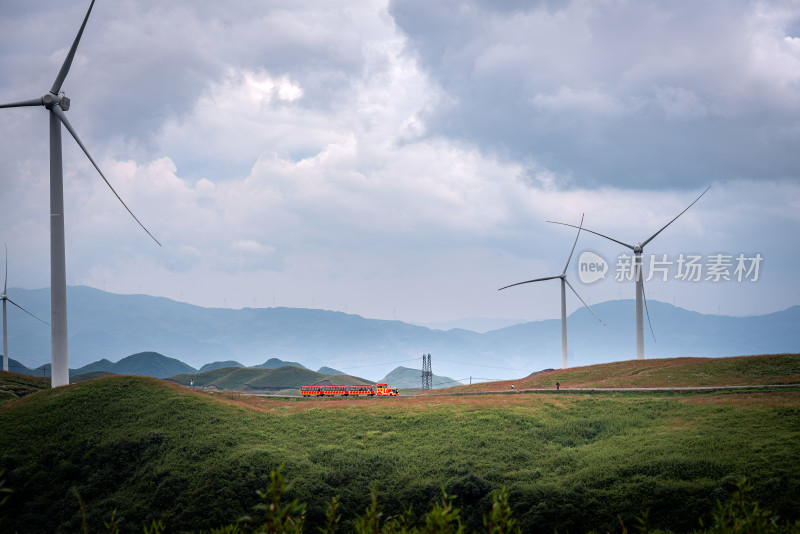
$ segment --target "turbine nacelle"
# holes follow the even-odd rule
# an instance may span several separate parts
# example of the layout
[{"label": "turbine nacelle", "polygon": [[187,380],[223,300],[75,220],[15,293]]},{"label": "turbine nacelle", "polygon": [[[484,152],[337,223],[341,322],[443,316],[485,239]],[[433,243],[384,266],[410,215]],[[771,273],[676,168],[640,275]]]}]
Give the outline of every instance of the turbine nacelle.
[{"label": "turbine nacelle", "polygon": [[70,99],[66,97],[63,93],[57,95],[51,92],[47,92],[41,99],[42,105],[46,107],[48,110],[54,108],[52,107],[58,104],[62,111],[66,111],[69,110],[70,104]]}]

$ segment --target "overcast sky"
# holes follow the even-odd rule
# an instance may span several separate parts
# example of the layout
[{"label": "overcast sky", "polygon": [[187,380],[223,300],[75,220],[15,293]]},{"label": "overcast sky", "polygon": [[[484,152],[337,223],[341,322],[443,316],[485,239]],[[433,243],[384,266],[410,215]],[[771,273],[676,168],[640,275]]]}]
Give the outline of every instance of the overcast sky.
[{"label": "overcast sky", "polygon": [[[647,285],[647,297],[705,313],[743,315],[778,311],[799,303],[800,211],[800,2],[596,0],[575,1],[381,0],[307,1],[97,0],[64,89],[73,102],[67,116],[120,195],[163,246],[157,246],[126,213],[64,129],[67,282],[114,292],[150,294],[210,307],[314,307],[425,324],[474,317],[532,320],[559,317],[559,285],[556,280],[497,291],[500,286],[562,272],[575,235],[574,229],[547,223],[555,220],[584,226],[632,244],[648,238],[711,186],[703,198],[647,246],[644,252],[672,262],[665,283],[657,273]],[[9,287],[36,288],[49,286],[48,119],[44,108],[0,109],[0,239],[9,245]],[[50,88],[82,21],[89,1],[0,0],[0,103],[40,97]],[[580,236],[568,276],[587,302],[634,297],[633,283],[615,281],[618,256],[629,250],[586,232]],[[696,255],[706,270],[716,254],[731,257],[730,280],[681,280],[677,260]],[[590,285],[578,280],[576,256],[590,249],[611,265],[606,278]],[[749,271],[738,282],[735,271],[740,255]],[[581,303],[571,294],[567,305],[571,312]]]}]

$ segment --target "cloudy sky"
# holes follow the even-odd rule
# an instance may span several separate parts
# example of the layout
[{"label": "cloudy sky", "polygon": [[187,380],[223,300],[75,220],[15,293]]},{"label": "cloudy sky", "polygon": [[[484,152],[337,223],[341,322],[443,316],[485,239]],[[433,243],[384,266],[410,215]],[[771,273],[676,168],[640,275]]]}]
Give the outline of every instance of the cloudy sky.
[{"label": "cloudy sky", "polygon": [[[644,249],[666,263],[666,283],[658,271],[647,284],[647,297],[705,313],[743,315],[778,311],[800,303],[798,279],[800,211],[800,2],[596,0],[493,1],[455,0],[258,0],[97,0],[64,89],[73,102],[67,116],[120,195],[164,246],[158,247],[127,214],[64,130],[67,281],[113,292],[150,294],[210,307],[280,306],[325,308],[379,318],[430,324],[472,317],[532,320],[559,317],[559,284],[555,281],[496,291],[503,285],[562,272],[575,230],[546,221],[578,223],[631,244],[648,238],[711,186],[709,193]],[[9,287],[36,288],[49,286],[48,121],[44,108],[0,109],[0,239],[9,245]],[[40,97],[50,88],[89,4],[48,0],[0,0],[0,103]],[[624,247],[584,232],[567,275],[589,303],[634,296],[632,282],[616,280]],[[591,250],[610,264],[607,277],[589,285],[579,281],[575,258]],[[682,279],[678,259],[699,256],[703,271],[698,282]],[[706,279],[711,266],[730,257],[729,279]],[[570,312],[581,304],[571,295]]]}]

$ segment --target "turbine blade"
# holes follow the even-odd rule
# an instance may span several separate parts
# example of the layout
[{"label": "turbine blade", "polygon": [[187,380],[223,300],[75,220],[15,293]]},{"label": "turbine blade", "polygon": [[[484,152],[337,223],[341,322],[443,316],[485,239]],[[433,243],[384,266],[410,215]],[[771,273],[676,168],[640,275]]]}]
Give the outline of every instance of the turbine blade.
[{"label": "turbine blade", "polygon": [[43,323],[47,325],[49,325],[50,324],[46,322],[36,316],[15,302],[11,299],[6,296],[6,300],[18,308],[32,317]]},{"label": "turbine blade", "polygon": [[659,234],[690,208],[710,189],[711,186],[708,186],[691,204],[663,227],[654,234],[648,239],[641,243],[642,248]]},{"label": "turbine blade", "polygon": [[50,91],[54,95],[58,94],[65,79],[69,71],[80,40],[93,6],[95,0],[92,1],[78,33],[59,72]]},{"label": "turbine blade", "polygon": [[7,289],[8,266],[8,264],[7,243],[6,245],[5,243],[5,275],[4,286],[3,295],[6,295]]},{"label": "turbine blade", "polygon": [[546,221],[553,224],[557,224],[567,226],[574,228],[600,236],[615,242],[633,250],[634,249],[634,245],[629,244],[608,236],[595,231],[584,228],[579,227],[571,224],[555,221]]},{"label": "turbine blade", "polygon": [[120,202],[146,233],[160,246],[162,245],[139,220],[127,206],[104,175],[72,127],[63,111],[57,103],[50,109],[61,121],[79,145],[105,182]]},{"label": "turbine blade", "polygon": [[39,106],[43,105],[41,97],[40,98],[32,99],[24,101],[17,102],[4,104],[0,104],[0,108],[9,108],[22,107],[35,106]]},{"label": "turbine blade", "polygon": [[570,288],[589,311],[606,327],[606,323],[599,318],[595,313],[588,305],[580,296],[575,289],[565,277],[564,280]]},{"label": "turbine blade", "polygon": [[555,276],[552,276],[535,279],[517,283],[506,286],[499,289],[500,290],[519,285],[535,282],[553,279],[561,278],[560,274]]},{"label": "turbine blade", "polygon": [[576,238],[573,244],[573,246],[569,255],[568,259],[562,272],[562,274],[565,274],[569,264],[580,234],[581,229],[585,214],[582,213],[582,216],[579,228],[578,229],[578,233],[576,234]]},{"label": "turbine blade", "polygon": [[644,287],[644,283],[642,283],[642,294],[646,312],[647,317],[649,326],[650,326],[651,332],[654,342],[656,342],[656,338],[655,338],[653,329],[649,314],[649,310],[647,305],[647,301]]}]

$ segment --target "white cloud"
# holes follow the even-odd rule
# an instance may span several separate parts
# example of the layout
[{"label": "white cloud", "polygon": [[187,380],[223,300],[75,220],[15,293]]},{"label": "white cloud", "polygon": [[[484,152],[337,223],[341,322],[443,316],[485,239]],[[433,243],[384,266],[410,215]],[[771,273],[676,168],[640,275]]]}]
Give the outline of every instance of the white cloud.
[{"label": "white cloud", "polygon": [[613,95],[596,88],[586,89],[576,89],[568,87],[561,87],[555,93],[543,94],[537,94],[532,97],[531,102],[534,106],[550,111],[559,112],[580,112],[592,115],[602,115],[611,116],[625,112],[625,106],[618,102]]},{"label": "white cloud", "polygon": [[662,108],[665,115],[668,120],[690,120],[703,118],[706,114],[707,110],[700,99],[695,95],[693,91],[675,87],[660,87],[656,89],[655,99],[658,105]]},{"label": "white cloud", "polygon": [[251,239],[238,239],[231,244],[231,250],[238,251],[258,255],[271,252],[274,249]]},{"label": "white cloud", "polygon": [[[547,297],[557,286],[497,297],[498,286],[560,271],[574,237],[573,230],[545,223],[550,219],[574,223],[586,212],[586,226],[628,240],[640,240],[677,214],[708,182],[716,184],[705,198],[653,243],[664,250],[762,252],[769,267],[755,297],[737,287],[653,287],[655,295],[676,292],[679,304],[713,313],[720,301],[731,311],[749,311],[754,298],[763,312],[798,302],[800,297],[783,288],[797,259],[774,230],[797,233],[800,196],[797,186],[797,43],[785,30],[797,12],[772,5],[713,2],[701,6],[650,2],[565,2],[558,7],[506,10],[498,3],[461,2],[455,9],[427,1],[403,17],[404,2],[361,1],[344,3],[286,2],[274,4],[120,1],[114,10],[98,10],[70,79],[71,119],[121,197],[165,246],[157,248],[120,206],[68,136],[64,136],[69,280],[115,291],[146,292],[213,306],[317,305],[377,317],[431,322],[469,316],[544,318],[559,314]],[[48,285],[48,250],[46,116],[41,110],[0,110],[0,177],[5,203],[0,215],[0,236],[28,268],[16,270],[20,286]],[[54,14],[48,6],[44,23],[1,24],[0,45],[29,33],[44,36],[23,53],[0,46],[1,95],[12,101],[28,83],[30,54],[47,60],[65,45],[47,29],[80,9]],[[594,301],[617,297],[621,288],[600,286],[585,297]],[[615,254],[601,239],[582,235],[579,245]],[[55,73],[40,74],[46,90]]]},{"label": "white cloud", "polygon": [[625,187],[659,187],[666,183],[689,187],[712,177],[737,176],[752,179],[785,179],[800,166],[800,159],[788,147],[800,142],[800,133],[793,127],[800,119],[800,51],[787,33],[800,17],[800,7],[794,2],[706,2],[701,5],[657,2],[589,2],[580,0],[513,5],[473,0],[459,4],[459,9],[441,9],[410,0],[393,0],[391,9],[424,67],[449,94],[451,106],[439,108],[428,123],[427,132],[469,141],[518,158],[544,161],[581,185],[615,184]]}]

